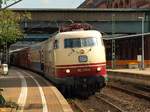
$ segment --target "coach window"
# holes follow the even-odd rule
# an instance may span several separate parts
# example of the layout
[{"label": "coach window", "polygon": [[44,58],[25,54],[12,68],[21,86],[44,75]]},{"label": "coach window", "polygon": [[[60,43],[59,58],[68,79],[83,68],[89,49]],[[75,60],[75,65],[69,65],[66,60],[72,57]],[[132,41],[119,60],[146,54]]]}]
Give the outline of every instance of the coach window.
[{"label": "coach window", "polygon": [[55,40],[54,45],[54,49],[58,49],[59,48],[59,44],[58,40]]}]

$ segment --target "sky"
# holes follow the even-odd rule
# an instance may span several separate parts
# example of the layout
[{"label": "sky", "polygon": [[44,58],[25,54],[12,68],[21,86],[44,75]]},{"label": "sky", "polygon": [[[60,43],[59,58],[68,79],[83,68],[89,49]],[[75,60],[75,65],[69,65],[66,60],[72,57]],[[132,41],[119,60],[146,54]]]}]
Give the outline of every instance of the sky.
[{"label": "sky", "polygon": [[[80,4],[84,2],[86,0],[22,0],[22,1],[10,7],[11,8],[77,8]],[[17,1],[19,0],[15,0]]]}]

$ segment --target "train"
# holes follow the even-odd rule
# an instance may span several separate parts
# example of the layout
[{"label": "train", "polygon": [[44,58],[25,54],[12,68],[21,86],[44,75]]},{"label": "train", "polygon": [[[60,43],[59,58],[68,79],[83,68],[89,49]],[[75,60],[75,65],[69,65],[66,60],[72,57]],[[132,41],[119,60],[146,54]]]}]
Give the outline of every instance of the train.
[{"label": "train", "polygon": [[69,94],[81,94],[88,95],[95,94],[96,91],[100,91],[105,86],[107,82],[106,59],[105,48],[102,37],[102,34],[98,31],[91,29],[86,25],[78,24],[77,23],[68,26],[64,28],[60,29],[60,31],[56,33],[52,36],[46,40],[32,45],[28,47],[18,50],[15,51],[11,53],[11,64],[29,69],[40,73],[51,81],[60,89],[62,93]]}]

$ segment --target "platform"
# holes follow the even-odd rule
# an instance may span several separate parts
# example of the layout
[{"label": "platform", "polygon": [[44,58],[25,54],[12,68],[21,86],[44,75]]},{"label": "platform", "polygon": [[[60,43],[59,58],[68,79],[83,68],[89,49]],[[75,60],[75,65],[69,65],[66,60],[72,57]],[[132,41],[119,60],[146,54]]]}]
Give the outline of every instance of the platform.
[{"label": "platform", "polygon": [[[0,88],[3,88],[4,90],[2,93],[6,100],[6,101],[10,101],[15,103],[19,105],[19,109],[18,107],[19,112],[73,112],[70,106],[66,100],[57,89],[57,88],[53,86],[50,82],[44,79],[40,76],[34,73],[29,71],[23,70],[16,68],[10,68],[9,73],[8,75],[4,76],[0,75]],[[0,112],[9,112],[9,109],[11,112],[15,112],[17,110],[12,110],[9,108],[0,108]]]},{"label": "platform", "polygon": [[144,70],[136,69],[107,69],[107,72],[119,72],[117,73],[121,72],[119,73],[125,73],[129,74],[138,75],[149,76],[150,78],[150,68],[145,68]]}]

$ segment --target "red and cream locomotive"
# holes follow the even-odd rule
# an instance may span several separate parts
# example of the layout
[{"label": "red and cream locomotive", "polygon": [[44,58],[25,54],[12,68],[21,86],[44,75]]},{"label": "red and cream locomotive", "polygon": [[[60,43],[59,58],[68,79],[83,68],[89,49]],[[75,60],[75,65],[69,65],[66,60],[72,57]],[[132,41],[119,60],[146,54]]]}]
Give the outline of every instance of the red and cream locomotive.
[{"label": "red and cream locomotive", "polygon": [[92,94],[104,87],[106,82],[107,76],[106,69],[105,48],[103,43],[102,36],[100,32],[95,30],[89,30],[91,26],[87,26],[87,24],[79,24],[75,23],[77,24],[73,24],[61,29],[58,33],[54,35],[45,41],[36,44],[24,49],[12,53],[12,62],[14,65],[18,65],[22,67],[28,68],[35,71],[40,72],[46,77],[56,84],[63,92],[75,93],[79,93]]}]

